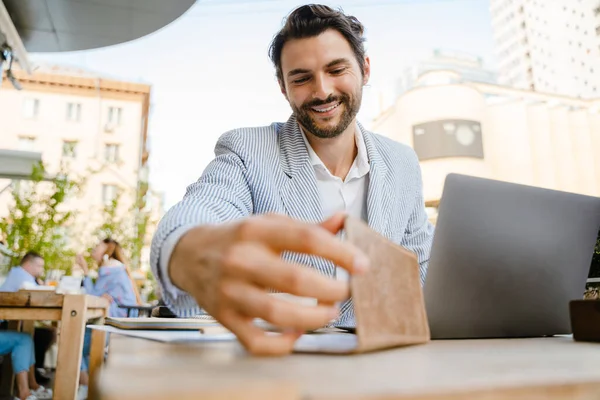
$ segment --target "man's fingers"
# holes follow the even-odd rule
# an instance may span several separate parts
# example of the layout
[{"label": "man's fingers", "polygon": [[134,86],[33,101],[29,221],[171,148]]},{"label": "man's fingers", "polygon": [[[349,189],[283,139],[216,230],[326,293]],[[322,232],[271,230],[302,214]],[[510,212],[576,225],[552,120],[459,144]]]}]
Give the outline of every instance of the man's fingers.
[{"label": "man's fingers", "polygon": [[340,212],[333,215],[318,225],[333,234],[337,234],[344,226],[345,220],[347,216],[345,213]]},{"label": "man's fingers", "polygon": [[365,254],[350,243],[341,241],[330,232],[318,225],[306,223],[291,219],[287,220],[280,218],[264,218],[252,220],[248,219],[242,229],[242,236],[247,240],[254,241],[266,244],[277,252],[289,251],[315,255],[329,260],[352,273],[363,273],[369,268],[369,261]]},{"label": "man's fingers", "polygon": [[284,355],[291,353],[297,339],[301,336],[302,332],[287,332],[279,334],[268,334],[252,323],[252,318],[241,316],[243,315],[233,313],[222,321],[223,325],[236,335],[238,339],[249,352],[255,355],[271,356]]},{"label": "man's fingers", "polygon": [[330,307],[334,307],[335,305],[335,303],[324,301],[322,301],[318,300],[317,303],[320,306]]},{"label": "man's fingers", "polygon": [[240,281],[233,283],[229,283],[230,287],[227,294],[227,299],[236,310],[247,316],[262,319],[278,327],[304,331],[318,329],[326,325],[338,316],[339,311],[336,307],[318,306],[309,306],[303,305],[272,296],[257,287],[256,287]]},{"label": "man's fingers", "polygon": [[348,282],[330,279],[316,271],[298,264],[290,263],[284,260],[278,255],[273,254],[267,247],[255,244],[240,245],[234,250],[234,254],[229,257],[224,269],[224,273],[236,279],[251,281],[260,287],[274,289],[278,291],[304,297],[316,298],[320,301],[332,303],[345,300],[350,296],[350,290]]}]

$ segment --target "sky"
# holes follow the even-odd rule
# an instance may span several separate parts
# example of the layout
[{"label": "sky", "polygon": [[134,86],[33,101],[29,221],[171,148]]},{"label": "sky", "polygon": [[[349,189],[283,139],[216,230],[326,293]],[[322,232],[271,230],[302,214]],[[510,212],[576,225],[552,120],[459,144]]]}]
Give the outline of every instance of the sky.
[{"label": "sky", "polygon": [[[288,120],[291,110],[278,88],[273,67],[268,57],[269,42],[281,26],[286,15],[297,6],[306,3],[292,0],[199,0],[189,11],[171,24],[152,34],[134,41],[101,49],[64,53],[31,53],[30,57],[35,62],[79,67],[115,78],[151,84],[152,88],[149,126],[150,166],[150,185],[155,190],[164,193],[166,210],[181,199],[187,186],[197,180],[214,155],[214,147],[220,135],[231,129],[250,126],[261,126]],[[366,126],[380,111],[380,98],[387,104],[393,100],[396,82],[403,69],[429,57],[434,49],[455,50],[483,57],[486,67],[495,70],[489,0],[339,0],[322,2],[357,17],[365,26],[366,48],[372,64],[371,79],[363,94],[363,105],[358,117]]]}]

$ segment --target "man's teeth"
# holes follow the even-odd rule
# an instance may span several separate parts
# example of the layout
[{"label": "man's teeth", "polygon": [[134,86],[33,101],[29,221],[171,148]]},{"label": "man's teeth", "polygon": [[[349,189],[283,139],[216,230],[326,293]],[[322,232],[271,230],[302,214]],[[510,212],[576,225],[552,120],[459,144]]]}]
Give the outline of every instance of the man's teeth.
[{"label": "man's teeth", "polygon": [[340,103],[338,103],[334,105],[327,108],[319,108],[313,107],[312,109],[317,112],[325,113],[330,111],[334,109],[340,105]]}]

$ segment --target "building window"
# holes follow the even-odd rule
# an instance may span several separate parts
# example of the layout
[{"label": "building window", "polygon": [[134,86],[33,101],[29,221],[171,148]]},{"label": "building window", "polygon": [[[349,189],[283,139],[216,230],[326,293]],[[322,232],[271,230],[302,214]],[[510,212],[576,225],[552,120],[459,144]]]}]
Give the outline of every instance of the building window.
[{"label": "building window", "polygon": [[122,108],[120,107],[109,107],[108,110],[107,123],[114,125],[119,125],[121,124],[122,112]]},{"label": "building window", "polygon": [[31,137],[24,136],[18,138],[18,149],[24,151],[33,151],[34,149],[35,138]]},{"label": "building window", "polygon": [[79,103],[67,103],[67,113],[66,117],[67,121],[80,121],[81,113],[81,104]]},{"label": "building window", "polygon": [[413,126],[413,143],[415,151],[421,161],[425,160],[450,157],[459,157],[484,158],[481,126],[479,122],[466,120],[436,120]]},{"label": "building window", "polygon": [[106,184],[105,183],[102,187],[102,201],[104,205],[110,205],[117,197],[117,193],[118,189],[116,185]]},{"label": "building window", "polygon": [[66,158],[75,158],[76,156],[76,148],[77,142],[75,141],[63,141],[62,152],[62,156]]},{"label": "building window", "polygon": [[23,107],[23,117],[29,119],[33,119],[37,117],[39,112],[39,99],[31,98],[27,98],[24,100]]},{"label": "building window", "polygon": [[105,147],[104,158],[106,162],[111,163],[115,163],[119,161],[119,147],[121,147],[117,144],[106,144]]}]

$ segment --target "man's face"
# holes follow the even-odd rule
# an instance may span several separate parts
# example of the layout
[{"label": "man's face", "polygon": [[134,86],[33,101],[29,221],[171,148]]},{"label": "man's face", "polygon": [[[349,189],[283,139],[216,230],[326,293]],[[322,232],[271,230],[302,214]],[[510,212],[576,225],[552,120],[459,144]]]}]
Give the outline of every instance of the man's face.
[{"label": "man's face", "polygon": [[45,264],[44,259],[36,257],[28,261],[29,267],[28,269],[33,276],[37,278],[41,277],[44,273],[44,266]]},{"label": "man's face", "polygon": [[369,59],[365,58],[365,70],[363,75],[355,55],[347,40],[337,30],[329,29],[318,36],[302,39],[292,39],[284,45],[281,55],[281,67],[283,80],[280,84],[283,93],[286,97],[299,123],[310,133],[319,138],[334,138],[344,132],[356,116],[360,108],[362,97],[362,87],[368,80],[370,73]]}]

